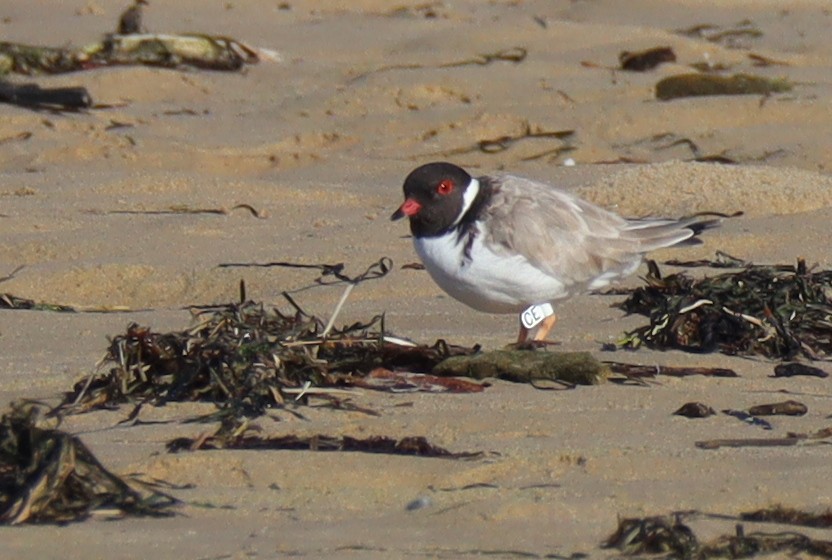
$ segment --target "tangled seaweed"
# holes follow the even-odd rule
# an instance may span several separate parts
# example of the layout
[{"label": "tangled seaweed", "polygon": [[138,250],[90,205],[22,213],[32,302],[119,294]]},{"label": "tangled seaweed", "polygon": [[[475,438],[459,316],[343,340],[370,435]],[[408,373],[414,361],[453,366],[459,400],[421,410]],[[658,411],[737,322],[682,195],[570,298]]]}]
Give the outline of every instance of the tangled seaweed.
[{"label": "tangled seaweed", "polygon": [[383,315],[369,321],[327,331],[321,320],[305,313],[287,297],[296,306],[293,314],[250,301],[205,309],[196,315],[196,325],[182,332],[159,333],[133,323],[125,333],[112,339],[101,369],[108,369],[77,382],[57,409],[62,412],[79,412],[127,403],[162,405],[169,402],[186,401],[214,402],[220,409],[220,416],[257,417],[270,408],[283,406],[291,394],[293,401],[311,387],[331,387],[341,384],[345,376],[365,375],[378,367],[407,367],[412,371],[428,371],[447,356],[470,353],[476,350],[448,346],[441,341],[432,347],[404,346],[384,334]]},{"label": "tangled seaweed", "polygon": [[128,515],[153,516],[166,516],[173,515],[169,508],[177,502],[171,497],[157,492],[143,493],[135,489],[125,480],[108,471],[78,438],[56,429],[41,428],[37,424],[38,408],[17,406],[0,419],[0,524],[43,523],[63,523],[82,520],[94,514],[102,514],[118,517]]},{"label": "tangled seaweed", "polygon": [[605,541],[602,548],[616,548],[627,556],[662,554],[664,558],[672,558],[684,560],[736,559],[771,555],[777,553],[790,556],[806,552],[819,558],[832,558],[832,542],[814,539],[800,532],[781,532],[777,533],[755,532],[746,534],[742,524],[736,524],[735,533],[723,535],[708,543],[702,543],[689,526],[683,522],[684,514],[678,513],[674,515],[620,519],[617,531]]},{"label": "tangled seaweed", "polygon": [[786,360],[801,356],[816,360],[829,359],[832,351],[832,270],[811,271],[802,259],[795,265],[761,265],[745,264],[741,270],[698,280],[693,279],[683,272],[662,277],[657,264],[650,260],[646,285],[630,292],[630,297],[618,306],[629,313],[637,313],[649,317],[650,323],[629,333],[623,345],[636,348],[642,344],[655,349],[679,349],[691,352],[720,352],[730,355],[762,355],[769,358]]}]

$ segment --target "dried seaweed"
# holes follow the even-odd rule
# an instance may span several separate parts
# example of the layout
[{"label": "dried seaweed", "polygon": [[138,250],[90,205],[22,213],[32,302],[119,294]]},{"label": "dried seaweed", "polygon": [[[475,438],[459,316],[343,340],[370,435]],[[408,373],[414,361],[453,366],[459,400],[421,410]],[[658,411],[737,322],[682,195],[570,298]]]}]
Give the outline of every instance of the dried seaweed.
[{"label": "dried seaweed", "polygon": [[396,393],[413,392],[446,393],[472,393],[484,391],[488,384],[475,382],[470,380],[419,373],[405,372],[396,372],[381,367],[373,370],[367,375],[362,377],[352,376],[344,376],[342,382],[348,386]]},{"label": "dried seaweed", "polygon": [[691,418],[705,418],[716,414],[715,410],[711,407],[703,403],[697,402],[690,402],[683,405],[672,414]]},{"label": "dried seaweed", "polygon": [[0,309],[31,310],[61,312],[78,312],[78,309],[65,305],[39,302],[29,299],[18,297],[8,293],[0,293]]},{"label": "dried seaweed", "polygon": [[696,447],[702,449],[718,449],[724,447],[768,447],[791,446],[802,444],[815,444],[823,442],[832,437],[832,428],[825,428],[814,432],[804,433],[788,433],[786,437],[777,438],[725,439],[720,439],[701,441],[695,443]]},{"label": "dried seaweed", "polygon": [[623,51],[619,54],[619,62],[622,70],[641,72],[654,69],[662,63],[673,62],[677,60],[674,51],[669,47],[655,47],[642,51],[635,52]]},{"label": "dried seaweed", "polygon": [[346,436],[317,435],[304,437],[294,435],[265,437],[247,434],[247,430],[226,430],[221,428],[215,434],[196,438],[175,438],[166,444],[167,450],[172,453],[183,451],[210,450],[226,449],[263,450],[335,451],[372,453],[455,459],[477,459],[483,456],[483,452],[465,452],[455,453],[429,443],[425,437],[417,436],[398,439],[385,436],[373,436],[365,438],[357,438]]},{"label": "dried seaweed", "polygon": [[697,73],[670,76],[661,80],[655,85],[655,94],[657,99],[666,101],[679,98],[703,96],[730,95],[749,95],[754,94],[765,95],[790,91],[793,87],[792,83],[784,79],[775,79],[745,74],[738,74],[727,76]]},{"label": "dried seaweed", "polygon": [[221,207],[217,208],[195,208],[185,205],[175,205],[165,209],[151,210],[119,210],[97,211],[90,211],[90,213],[112,215],[132,215],[136,214],[151,215],[163,215],[172,214],[176,215],[189,214],[199,214],[228,215],[235,210],[240,209],[247,210],[254,218],[263,219],[268,217],[267,212],[257,210],[253,205],[243,203],[235,205],[230,208]]},{"label": "dried seaweed", "polygon": [[441,152],[434,155],[451,156],[479,152],[490,155],[500,153],[509,150],[513,145],[522,141],[545,140],[558,140],[562,143],[555,147],[521,158],[521,161],[531,161],[550,156],[555,157],[576,149],[567,142],[574,136],[575,131],[570,129],[566,130],[554,131],[541,130],[526,123],[524,132],[516,135],[505,135],[497,138],[480,140],[474,145]]},{"label": "dried seaweed", "polygon": [[238,71],[246,65],[256,63],[263,59],[276,59],[275,53],[261,49],[256,49],[228,37],[197,34],[140,33],[142,29],[141,18],[141,4],[145,4],[144,0],[137,0],[120,18],[116,34],[107,33],[102,40],[80,48],[35,46],[8,42],[0,42],[0,75],[15,73],[30,75],[37,74],[58,74],[116,65],[144,65],[171,68],[186,66],[213,70]]},{"label": "dried seaweed", "polygon": [[620,519],[617,530],[602,544],[602,548],[615,548],[627,555],[645,554],[668,554],[675,558],[692,558],[699,546],[699,542],[692,530],[682,522],[679,515],[639,518],[630,518]]},{"label": "dried seaweed", "polygon": [[177,500],[157,491],[140,491],[125,480],[108,471],[78,438],[56,429],[40,427],[37,422],[38,410],[34,407],[21,405],[4,414],[0,423],[0,523],[7,524],[36,523],[64,523],[82,520],[92,515],[105,515],[109,517],[136,516],[168,516],[173,514],[170,508]]},{"label": "dried seaweed", "polygon": [[832,510],[828,509],[820,513],[812,513],[782,506],[783,505],[776,505],[770,507],[750,512],[744,512],[740,514],[740,519],[746,521],[778,523],[820,528],[832,528]]},{"label": "dried seaweed", "polygon": [[[801,533],[793,532],[780,532],[776,533],[756,532],[746,534],[742,524],[736,524],[734,533],[720,536],[707,543],[702,543],[691,528],[683,522],[685,517],[696,512],[678,512],[667,516],[620,519],[617,530],[602,544],[602,548],[616,548],[627,556],[650,554],[661,554],[665,557],[684,560],[736,559],[770,555],[777,553],[792,555],[803,553],[809,553],[821,558],[832,558],[832,542],[813,539]],[[717,516],[711,515],[707,517],[732,518],[731,516]]]},{"label": "dried seaweed", "polygon": [[[163,405],[168,402],[197,401],[214,403],[220,411],[204,419],[255,417],[269,409],[283,407],[287,401],[302,404],[314,397],[324,398],[334,407],[375,414],[341,399],[343,391],[322,388],[342,386],[350,376],[363,376],[379,367],[404,368],[411,372],[428,372],[438,363],[451,356],[473,353],[479,349],[454,347],[439,341],[433,347],[417,346],[385,334],[382,315],[338,329],[333,327],[337,310],[326,323],[304,312],[288,294],[284,294],[293,310],[286,311],[245,300],[244,286],[241,286],[241,303],[195,309],[195,326],[179,332],[160,333],[136,324],[129,325],[125,333],[112,338],[106,355],[98,371],[77,382],[54,413],[75,413],[127,403]],[[383,258],[355,278],[343,273],[343,265],[286,265],[318,268],[322,272],[315,285],[327,285],[346,282],[349,290],[364,281],[382,277],[392,265]]]},{"label": "dried seaweed", "polygon": [[768,416],[777,415],[800,416],[805,415],[808,411],[808,407],[802,403],[792,400],[783,401],[783,402],[758,405],[753,406],[748,409],[748,413],[753,416]]},{"label": "dried seaweed", "polygon": [[606,361],[605,363],[613,373],[623,375],[628,378],[636,378],[655,377],[659,375],[664,375],[672,377],[686,377],[696,375],[715,377],[732,378],[739,377],[735,371],[729,368],[711,367],[664,366],[656,365],[645,365]]},{"label": "dried seaweed", "polygon": [[713,43],[718,43],[730,48],[748,48],[747,40],[761,37],[764,33],[750,20],[746,19],[728,27],[709,24],[701,24],[693,26],[689,28],[676,30],[677,33],[694,38],[700,38]]},{"label": "dried seaweed", "polygon": [[92,99],[85,87],[54,87],[42,88],[38,85],[33,83],[19,84],[13,84],[0,80],[0,102],[11,104],[32,109],[49,109],[55,111],[75,111],[92,107]]},{"label": "dried seaweed", "polygon": [[645,280],[646,285],[630,292],[630,297],[618,306],[629,313],[637,313],[649,317],[651,323],[629,332],[622,345],[635,348],[643,344],[656,349],[677,349],[693,352],[720,352],[730,355],[760,355],[777,359],[792,359],[799,355],[812,359],[829,359],[832,355],[832,270],[809,271],[802,259],[795,265],[747,265],[741,270],[695,280],[683,272],[662,277],[656,262],[649,262],[650,271]]},{"label": "dried seaweed", "polygon": [[351,83],[360,80],[370,75],[395,70],[409,70],[431,68],[452,68],[464,66],[486,66],[496,62],[510,62],[517,65],[526,59],[528,53],[527,49],[520,47],[512,47],[507,49],[502,50],[491,53],[478,54],[471,58],[435,64],[418,63],[387,65],[369,71],[363,72],[353,77],[348,81]]},{"label": "dried seaweed", "polygon": [[827,378],[830,374],[816,367],[798,363],[785,363],[783,364],[778,364],[774,369],[774,377],[784,377],[807,376],[822,378]]}]

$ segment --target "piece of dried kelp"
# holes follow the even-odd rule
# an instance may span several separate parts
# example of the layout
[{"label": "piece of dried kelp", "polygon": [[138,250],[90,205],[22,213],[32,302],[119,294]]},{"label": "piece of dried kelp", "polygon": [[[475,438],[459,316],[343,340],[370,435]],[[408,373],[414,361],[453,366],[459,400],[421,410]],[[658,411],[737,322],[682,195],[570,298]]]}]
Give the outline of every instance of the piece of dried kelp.
[{"label": "piece of dried kelp", "polygon": [[644,365],[605,361],[604,363],[608,365],[613,373],[620,374],[630,378],[634,378],[655,377],[659,375],[663,375],[673,377],[685,377],[697,375],[715,377],[734,378],[740,376],[733,370],[728,368],[712,367],[661,366],[657,365]]},{"label": "piece of dried kelp", "polygon": [[747,413],[753,416],[766,416],[777,415],[800,416],[805,415],[808,411],[807,406],[797,401],[792,400],[788,400],[783,402],[767,404],[757,405],[749,408]]},{"label": "piece of dried kelp", "polygon": [[726,95],[747,95],[752,94],[765,95],[790,91],[794,86],[786,79],[775,79],[745,74],[737,74],[730,76],[725,76],[710,74],[692,73],[666,77],[658,82],[655,87],[656,98],[660,100],[669,100],[688,97]]},{"label": "piece of dried kelp", "polygon": [[396,393],[409,392],[452,393],[467,393],[482,392],[489,384],[474,382],[469,380],[418,373],[406,372],[396,372],[381,367],[374,370],[364,377],[344,376],[342,382],[347,386],[363,388]]},{"label": "piece of dried kelp", "polygon": [[683,405],[672,414],[691,418],[705,418],[716,414],[715,410],[711,407],[703,403],[697,402],[690,402]]},{"label": "piece of dried kelp", "polygon": [[768,447],[791,446],[801,444],[808,444],[817,443],[827,439],[832,438],[832,428],[825,428],[814,432],[804,433],[799,433],[789,432],[785,438],[719,439],[714,440],[700,441],[695,443],[696,447],[702,449],[718,449],[722,447]]},{"label": "piece of dried kelp", "polygon": [[653,69],[663,63],[672,62],[676,62],[676,56],[671,47],[655,47],[645,50],[636,52],[622,51],[619,55],[619,62],[622,70],[642,72]]},{"label": "piece of dried kelp", "polygon": [[811,359],[832,358],[832,299],[832,270],[809,271],[802,259],[795,265],[747,265],[741,270],[696,280],[683,272],[662,277],[657,264],[651,261],[644,286],[633,290],[629,298],[617,306],[629,313],[638,313],[649,317],[650,324],[629,332],[622,345],[635,348],[642,344],[655,349],[677,349],[693,352],[720,352],[731,355],[761,355],[776,359],[792,359],[800,354]]},{"label": "piece of dried kelp", "polygon": [[355,438],[348,436],[317,435],[304,437],[292,435],[267,437],[234,433],[222,433],[222,429],[214,435],[196,438],[177,438],[168,442],[166,446],[169,452],[227,449],[264,450],[337,451],[407,455],[423,457],[458,459],[477,459],[484,455],[480,452],[465,452],[455,453],[429,443],[425,437],[419,436],[398,439],[385,436],[373,436],[365,438]]},{"label": "piece of dried kelp", "polygon": [[813,513],[792,508],[788,508],[781,505],[777,505],[754,511],[741,513],[739,518],[745,521],[763,522],[767,522],[822,528],[832,528],[832,510],[828,509],[819,513]]},{"label": "piece of dried kelp", "polygon": [[821,369],[816,367],[798,363],[786,363],[784,364],[778,364],[774,369],[774,377],[784,377],[805,376],[809,376],[821,378],[826,378],[830,375]]},{"label": "piece of dried kelp", "polygon": [[780,438],[747,438],[725,439],[719,439],[699,441],[695,442],[695,446],[700,449],[714,450],[726,447],[730,448],[753,447],[774,447],[793,446],[799,444],[801,439],[792,437],[782,437]]},{"label": "piece of dried kelp", "polygon": [[38,411],[35,407],[19,405],[6,412],[0,421],[0,523],[9,524],[34,523],[64,523],[82,520],[93,515],[105,515],[109,517],[138,516],[168,516],[173,514],[171,507],[178,502],[170,496],[143,488],[139,490],[136,486],[108,471],[77,437],[58,430],[37,426]]},{"label": "piece of dried kelp", "polygon": [[21,84],[16,84],[0,81],[0,102],[33,109],[49,109],[55,111],[75,111],[91,107],[93,101],[85,87],[62,87],[42,88],[38,85],[33,83]]}]

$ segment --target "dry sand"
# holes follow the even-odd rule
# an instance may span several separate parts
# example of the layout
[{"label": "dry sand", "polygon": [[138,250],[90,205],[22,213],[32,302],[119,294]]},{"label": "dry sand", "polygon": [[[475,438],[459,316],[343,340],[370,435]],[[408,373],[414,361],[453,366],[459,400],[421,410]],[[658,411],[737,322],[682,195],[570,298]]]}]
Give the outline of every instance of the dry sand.
[{"label": "dry sand", "polygon": [[[832,12],[827,1],[588,0],[584,1],[353,1],[182,0],[150,3],[145,21],[150,30],[219,33],[280,52],[281,62],[257,65],[240,74],[119,67],[37,80],[41,85],[85,85],[97,102],[115,106],[82,114],[49,114],[0,105],[0,140],[30,131],[30,139],[0,142],[0,276],[25,265],[1,290],[27,298],[87,306],[142,309],[129,314],[70,314],[0,311],[0,401],[22,397],[53,398],[96,364],[111,336],[133,321],[161,330],[185,328],[190,318],[181,306],[232,301],[242,277],[252,298],[279,304],[281,291],[307,285],[310,274],[278,269],[217,269],[218,263],[267,261],[344,262],[356,272],[386,254],[398,265],[388,278],[356,289],[342,316],[345,323],[385,311],[390,330],[428,343],[440,337],[496,349],[511,340],[516,318],[480,315],[445,297],[424,273],[397,267],[416,260],[403,224],[386,219],[400,201],[400,181],[412,167],[433,159],[449,159],[480,171],[502,170],[560,183],[625,214],[681,214],[702,210],[747,211],[706,236],[704,246],[663,252],[656,257],[705,258],[718,249],[758,262],[792,262],[797,256],[832,267],[828,244],[832,202],[832,89]],[[202,429],[177,424],[110,429],[126,412],[99,412],[67,422],[111,469],[196,485],[175,494],[190,503],[178,518],[0,529],[5,558],[398,558],[533,557],[546,554],[608,556],[598,544],[615,529],[617,518],[691,509],[730,514],[778,503],[812,509],[830,507],[828,446],[700,451],[695,440],[806,432],[829,426],[832,407],[827,379],[772,379],[772,362],[680,353],[602,354],[599,346],[641,322],[609,307],[612,299],[585,295],[562,304],[555,336],[566,350],[589,350],[602,358],[653,364],[723,366],[739,371],[740,379],[664,379],[647,387],[607,385],[553,393],[498,381],[483,394],[459,396],[363,393],[354,399],[382,416],[304,408],[305,422],[280,411],[260,424],[271,434],[423,435],[451,450],[486,450],[490,458],[473,462],[305,452],[225,452],[167,455],[164,441]],[[86,44],[114,26],[123,2],[7,0],[0,9],[3,40],[40,44]],[[657,102],[651,97],[654,82],[705,60],[797,82],[794,92],[772,96],[719,97]],[[693,422],[670,414],[683,403],[699,399],[720,410],[783,400],[786,388],[810,408],[806,417],[776,419],[771,434],[724,416]],[[680,60],[645,74],[613,72],[619,51],[671,45]],[[573,151],[557,155],[558,140],[535,138],[491,155],[468,149],[485,139],[520,133],[526,130],[574,130]],[[674,33],[699,24],[732,26],[749,18],[764,34],[737,38],[739,49]],[[224,215],[113,214],[109,211],[231,207],[242,202],[269,213],[261,220],[240,209]],[[311,312],[326,317],[341,292],[333,288],[306,291],[296,297]],[[518,46],[529,51],[524,62],[439,67]],[[703,155],[722,155],[742,162],[737,167],[679,162],[692,156],[690,144],[673,144],[674,138],[689,138]],[[733,530],[732,522],[694,524],[704,538]],[[182,418],[194,413],[193,406],[150,411],[147,417]],[[785,64],[753,68],[749,51]],[[410,512],[404,506],[422,496],[430,506]],[[613,164],[625,157],[646,165]]]}]

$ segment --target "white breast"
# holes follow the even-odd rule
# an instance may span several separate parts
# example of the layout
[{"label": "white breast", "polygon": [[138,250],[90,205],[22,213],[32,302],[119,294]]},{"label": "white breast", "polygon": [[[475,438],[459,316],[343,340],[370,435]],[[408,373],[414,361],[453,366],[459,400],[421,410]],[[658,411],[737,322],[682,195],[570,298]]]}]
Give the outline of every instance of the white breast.
[{"label": "white breast", "polygon": [[530,305],[548,302],[570,296],[564,283],[534,267],[523,256],[504,253],[496,253],[483,243],[483,236],[477,234],[467,257],[464,251],[466,239],[459,241],[456,233],[452,232],[443,236],[428,238],[414,238],[415,249],[432,278],[443,290],[456,299],[477,310],[492,313],[518,313]]}]

